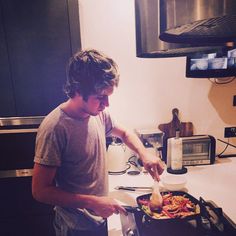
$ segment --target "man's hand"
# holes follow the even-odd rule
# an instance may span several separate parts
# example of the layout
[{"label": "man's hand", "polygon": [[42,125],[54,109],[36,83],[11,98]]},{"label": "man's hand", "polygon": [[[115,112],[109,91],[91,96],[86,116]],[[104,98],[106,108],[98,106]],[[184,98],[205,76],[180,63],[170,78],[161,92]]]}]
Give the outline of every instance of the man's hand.
[{"label": "man's hand", "polygon": [[95,196],[94,200],[91,204],[91,210],[93,210],[95,214],[100,216],[104,218],[106,218],[112,215],[113,214],[123,214],[127,215],[125,208],[124,208],[116,202],[113,198],[107,197],[99,197]]},{"label": "man's hand", "polygon": [[160,179],[159,175],[161,175],[163,173],[165,166],[164,162],[160,161],[162,160],[150,152],[147,151],[140,155],[140,158],[146,171],[148,171],[154,180],[160,181]]}]

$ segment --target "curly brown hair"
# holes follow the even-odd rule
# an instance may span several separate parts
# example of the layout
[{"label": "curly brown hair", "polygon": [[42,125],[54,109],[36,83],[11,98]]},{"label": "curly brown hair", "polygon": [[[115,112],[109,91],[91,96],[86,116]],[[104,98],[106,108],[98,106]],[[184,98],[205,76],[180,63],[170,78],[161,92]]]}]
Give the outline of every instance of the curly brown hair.
[{"label": "curly brown hair", "polygon": [[108,57],[102,53],[94,49],[86,49],[88,50],[79,51],[72,56],[69,61],[67,69],[67,80],[65,85],[64,90],[68,97],[73,98],[78,92],[82,96],[85,101],[87,100],[89,95],[96,94],[107,88],[111,86],[118,86],[119,80],[118,68],[114,60]]}]

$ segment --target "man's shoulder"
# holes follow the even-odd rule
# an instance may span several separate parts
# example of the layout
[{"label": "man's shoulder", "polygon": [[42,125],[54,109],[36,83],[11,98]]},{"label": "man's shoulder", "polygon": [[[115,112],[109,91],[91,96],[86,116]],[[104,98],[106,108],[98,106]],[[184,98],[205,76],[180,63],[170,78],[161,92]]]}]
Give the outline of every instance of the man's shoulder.
[{"label": "man's shoulder", "polygon": [[40,129],[44,129],[48,130],[55,129],[53,128],[58,127],[61,122],[63,122],[63,115],[60,108],[58,107],[55,108],[55,109],[51,111],[48,115],[46,115],[42,122],[40,126]]}]

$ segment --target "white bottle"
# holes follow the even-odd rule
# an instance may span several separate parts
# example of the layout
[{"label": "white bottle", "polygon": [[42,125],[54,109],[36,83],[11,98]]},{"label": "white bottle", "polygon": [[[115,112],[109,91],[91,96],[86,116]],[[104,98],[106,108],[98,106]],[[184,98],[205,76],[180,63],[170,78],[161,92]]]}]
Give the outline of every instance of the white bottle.
[{"label": "white bottle", "polygon": [[172,139],[171,140],[171,148],[170,152],[171,160],[171,169],[174,170],[181,170],[183,166],[182,161],[183,159],[182,154],[183,156],[182,147],[182,138],[179,137],[180,133],[180,131],[176,131],[176,137]]}]

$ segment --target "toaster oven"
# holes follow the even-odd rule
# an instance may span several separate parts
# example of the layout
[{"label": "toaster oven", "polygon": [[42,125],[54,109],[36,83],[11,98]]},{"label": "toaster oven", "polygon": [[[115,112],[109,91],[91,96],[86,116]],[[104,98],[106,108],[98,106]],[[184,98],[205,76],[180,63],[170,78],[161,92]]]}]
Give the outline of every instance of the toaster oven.
[{"label": "toaster oven", "polygon": [[[185,137],[181,137],[182,141],[182,145],[183,163],[184,166],[197,165],[202,165],[213,164],[215,161],[215,152],[216,142],[214,137],[210,135],[193,135],[195,136]],[[169,142],[170,138],[168,138],[163,140],[163,146],[162,157],[165,162],[166,162],[167,166],[167,168],[170,167],[170,162],[171,158],[170,153],[170,143],[172,142]]]}]

